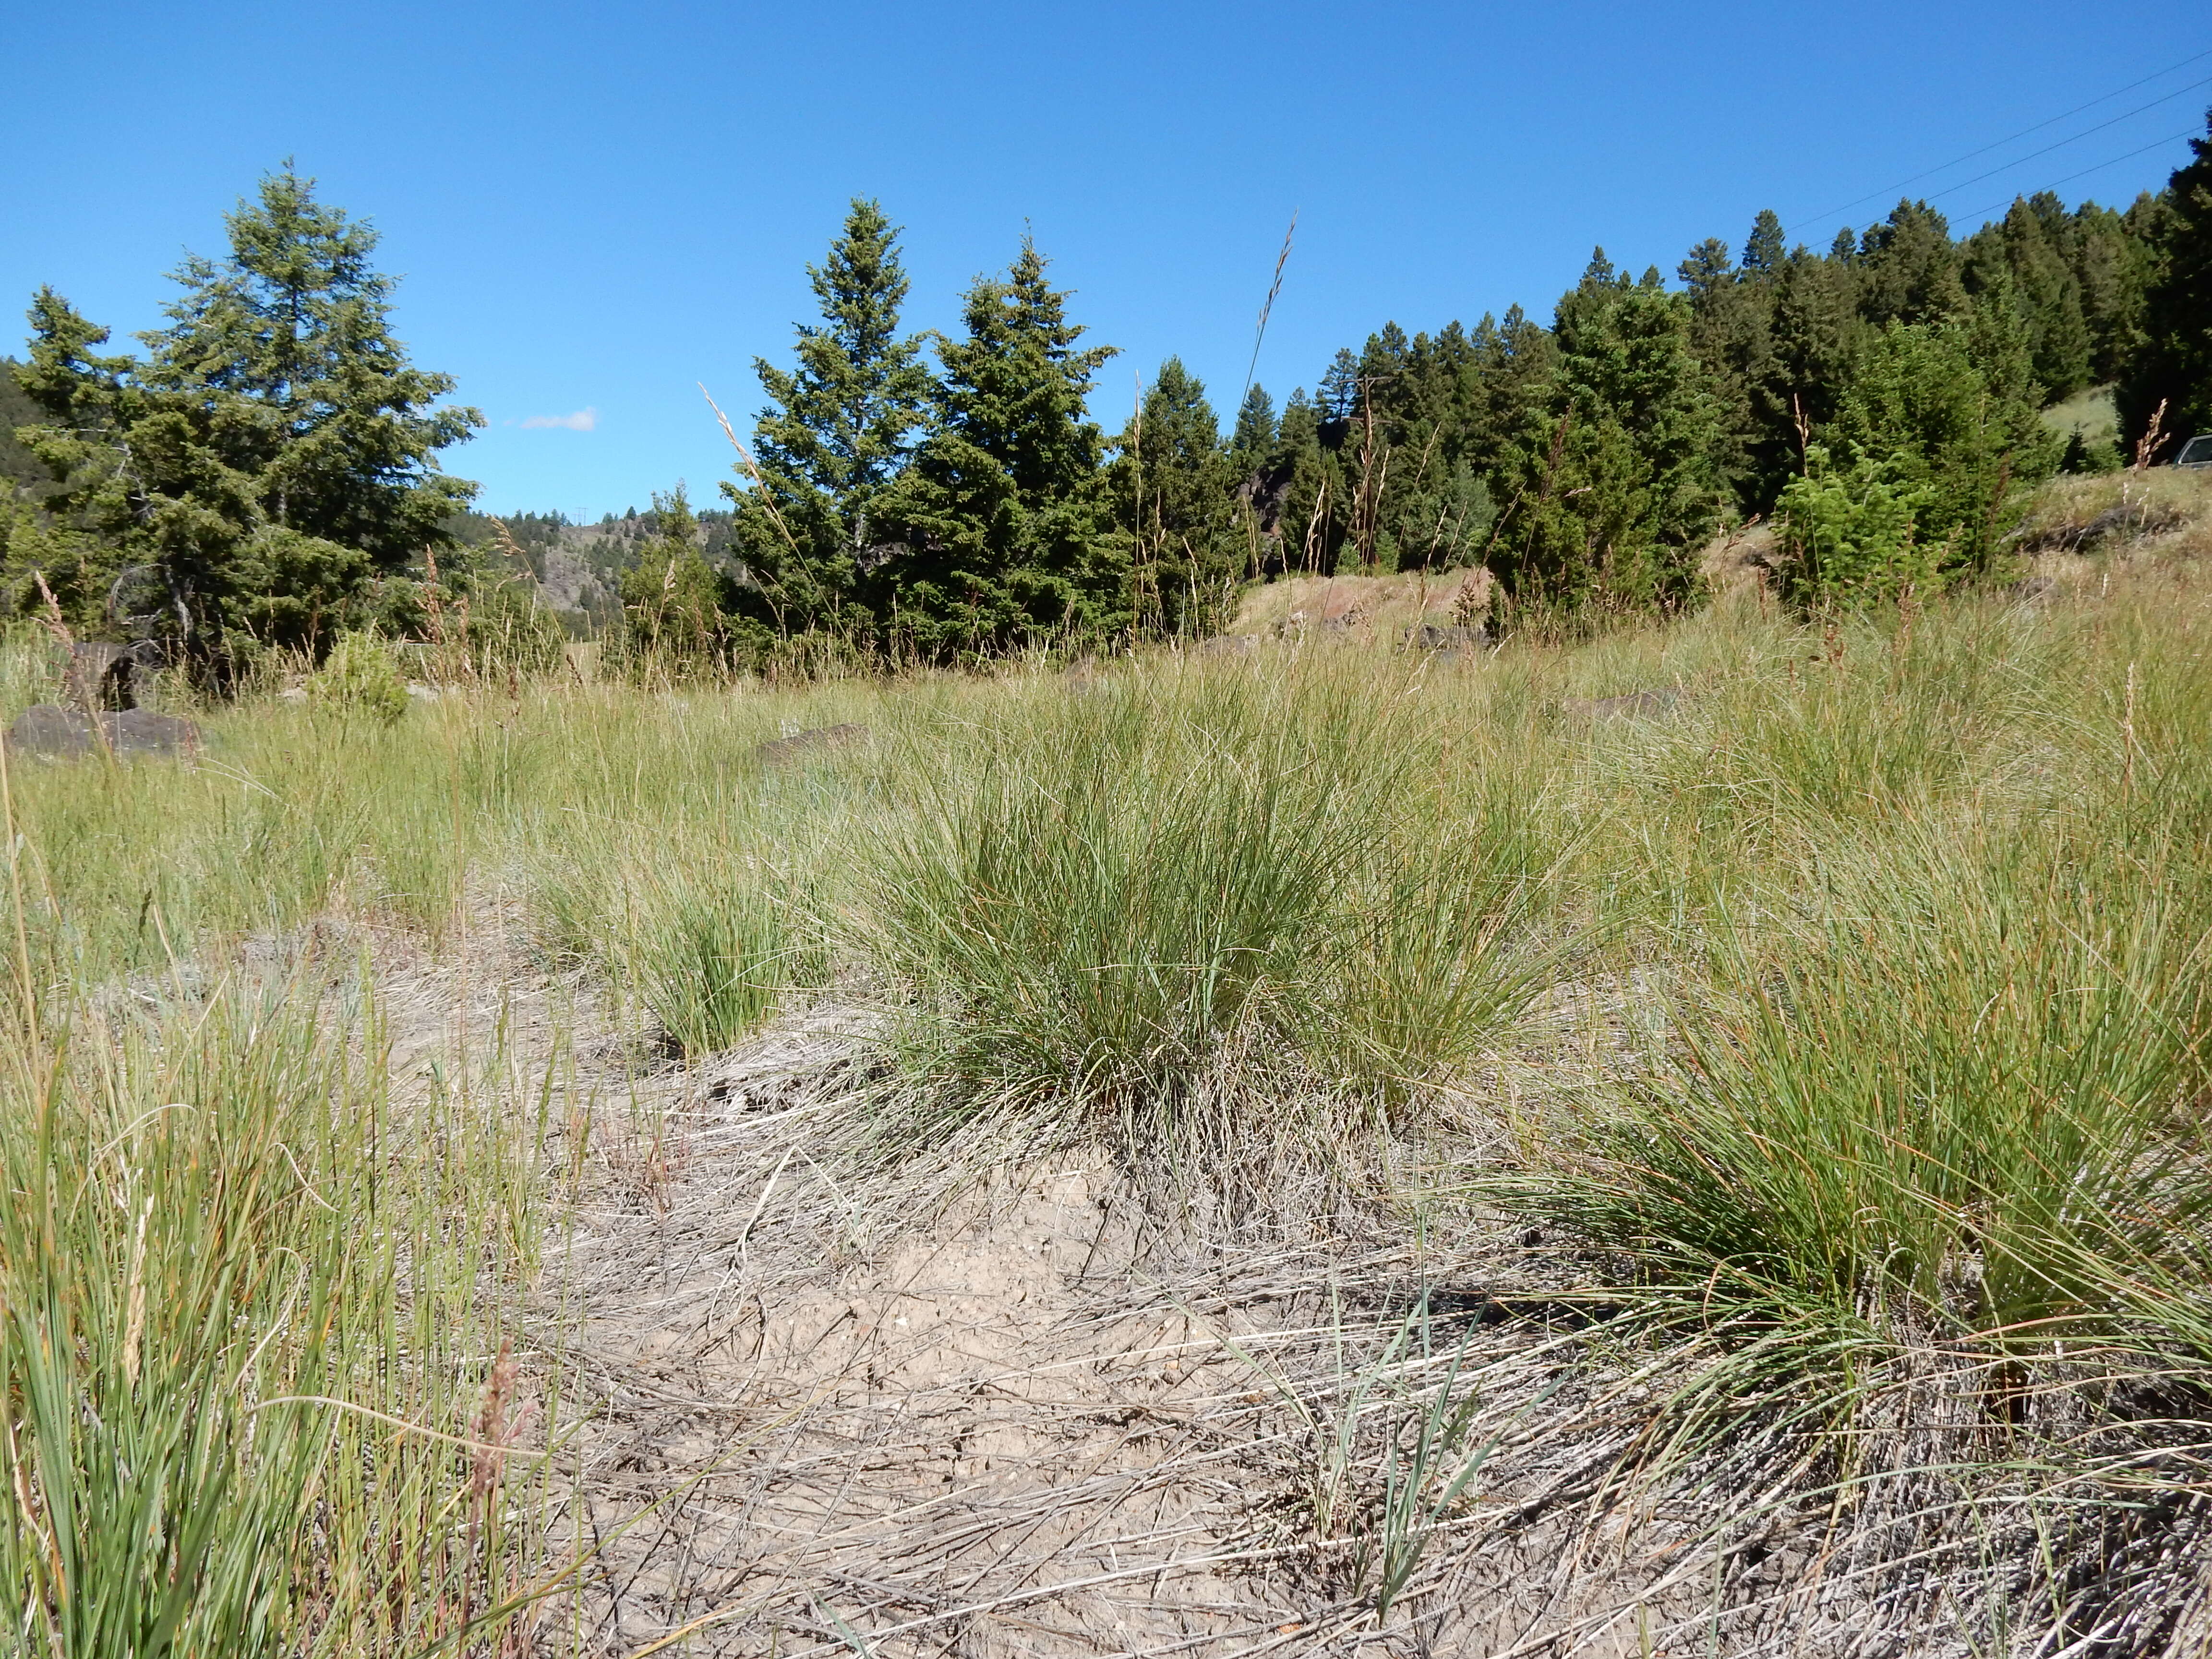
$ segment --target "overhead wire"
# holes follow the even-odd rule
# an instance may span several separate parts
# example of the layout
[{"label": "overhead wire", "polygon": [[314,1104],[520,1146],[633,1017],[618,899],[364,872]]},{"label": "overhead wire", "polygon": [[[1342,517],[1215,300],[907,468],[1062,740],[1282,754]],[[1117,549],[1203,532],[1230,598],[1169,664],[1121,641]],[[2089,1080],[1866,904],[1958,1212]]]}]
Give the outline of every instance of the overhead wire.
[{"label": "overhead wire", "polygon": [[[2212,49],[2207,49],[2089,101],[1921,172],[1896,185],[1881,189],[1820,213],[1792,218],[1788,228],[1793,230],[1811,226],[1860,205],[1881,199],[1961,164],[2077,115],[2118,96],[2212,56]],[[1972,179],[1934,193],[1935,197],[1948,194],[2142,112],[2212,82],[2209,78],[2179,88],[2140,106]]]},{"label": "overhead wire", "polygon": [[2172,143],[2197,137],[2197,129],[2191,128],[2166,137],[2043,185],[2035,192],[2017,191],[2011,197],[1959,216],[1961,222],[1979,218],[2010,205],[2011,202],[2021,196],[2050,191]]}]

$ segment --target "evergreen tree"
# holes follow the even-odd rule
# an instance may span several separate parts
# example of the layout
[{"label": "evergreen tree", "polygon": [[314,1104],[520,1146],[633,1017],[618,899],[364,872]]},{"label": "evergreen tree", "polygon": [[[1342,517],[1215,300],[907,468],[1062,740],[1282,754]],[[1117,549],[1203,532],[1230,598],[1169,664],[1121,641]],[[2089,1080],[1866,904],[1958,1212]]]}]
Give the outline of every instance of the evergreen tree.
[{"label": "evergreen tree", "polygon": [[1120,439],[1112,472],[1116,517],[1128,541],[1136,623],[1144,632],[1193,636],[1212,630],[1228,606],[1247,553],[1232,526],[1230,460],[1202,384],[1171,356],[1145,395],[1138,416]]},{"label": "evergreen tree", "polygon": [[1492,562],[1510,601],[1578,608],[1595,600],[1618,605],[1680,605],[1694,593],[1694,552],[1717,521],[1722,492],[1712,464],[1715,419],[1690,343],[1688,302],[1659,287],[1655,273],[1633,286],[1598,251],[1577,288],[1559,301],[1553,330],[1560,352],[1553,398],[1528,421],[1504,468],[1516,510],[1502,530]]},{"label": "evergreen tree", "polygon": [[2002,221],[1977,232],[1965,243],[1964,283],[1971,295],[2010,311],[2026,342],[2033,370],[2047,399],[2060,400],[2090,385],[2092,341],[2081,304],[2080,283],[2064,253],[2073,228],[2055,198],[2045,194],[2031,202],[2016,198]]},{"label": "evergreen tree", "polygon": [[380,238],[371,226],[315,201],[313,183],[288,166],[262,181],[258,202],[226,216],[231,252],[222,263],[191,257],[173,276],[185,291],[166,308],[170,326],[140,337],[153,355],[143,374],[150,386],[199,398],[240,398],[253,417],[258,446],[235,459],[257,476],[262,508],[269,525],[360,550],[380,574],[399,570],[425,546],[452,546],[442,524],[473,495],[475,487],[437,472],[435,452],[465,439],[483,421],[475,410],[432,407],[455,386],[452,376],[413,368],[390,329],[391,282],[368,263]]},{"label": "evergreen tree", "polygon": [[1319,384],[1316,402],[1321,418],[1324,422],[1347,425],[1360,404],[1360,362],[1347,347],[1339,349]]},{"label": "evergreen tree", "polygon": [[663,682],[692,679],[714,672],[724,665],[727,643],[724,608],[728,586],[703,556],[699,521],[680,483],[669,495],[653,497],[653,532],[640,550],[639,560],[619,578],[623,628],[616,654],[623,669],[633,677]]},{"label": "evergreen tree", "polygon": [[36,423],[40,411],[17,384],[14,362],[0,357],[0,499],[21,489],[42,496],[50,490],[54,482],[48,470],[15,437],[15,428]]},{"label": "evergreen tree", "polygon": [[1467,397],[1467,431],[1461,450],[1481,468],[1492,470],[1538,412],[1548,407],[1553,397],[1559,356],[1558,343],[1550,331],[1527,317],[1522,307],[1515,303],[1495,325],[1486,314],[1473,335]]},{"label": "evergreen tree", "polygon": [[2181,441],[2212,430],[2212,113],[2208,113],[2208,137],[2191,140],[2195,159],[2172,174],[2148,228],[2153,265],[2142,301],[2141,341],[2118,399],[2125,444],[2138,443],[2163,405],[2162,434]]},{"label": "evergreen tree", "polygon": [[896,247],[896,231],[874,200],[855,198],[823,264],[806,268],[823,321],[798,326],[797,366],[788,371],[757,358],[754,366],[770,403],[757,422],[750,469],[720,487],[737,511],[732,537],[749,577],[735,600],[758,646],[769,630],[785,635],[824,628],[850,635],[871,632],[872,617],[853,607],[862,576],[879,557],[876,503],[908,459],[933,386],[918,336],[900,335],[900,313],[909,288]]},{"label": "evergreen tree", "polygon": [[1749,445],[1750,503],[1759,511],[1770,505],[1788,477],[1802,471],[1808,447],[1839,409],[1853,361],[1869,332],[1859,313],[1860,274],[1854,267],[1856,241],[1851,255],[1820,258],[1801,247],[1791,252],[1770,284],[1769,349],[1751,378],[1753,432]]},{"label": "evergreen tree", "polygon": [[2156,213],[2154,198],[2145,192],[2124,214],[2087,202],[2075,210],[2067,254],[2080,289],[2083,316],[2091,338],[2091,382],[2097,385],[2110,385],[2123,377],[2140,345],[2142,307],[2152,255],[2143,229]]},{"label": "evergreen tree", "polygon": [[[1759,448],[1762,429],[1756,390],[1771,374],[1775,266],[1733,266],[1725,241],[1713,237],[1692,248],[1677,270],[1687,292],[1691,348],[1705,373],[1717,421],[1715,460],[1723,480],[1742,511],[1754,511],[1762,491]],[[1771,228],[1778,239],[1778,222]]]},{"label": "evergreen tree", "polygon": [[2025,341],[2008,307],[1992,302],[1975,307],[1966,321],[1888,325],[1862,355],[1831,433],[1856,462],[1874,463],[1888,481],[1911,486],[1926,498],[1916,518],[1923,540],[1948,542],[1945,569],[1975,571],[1988,566],[2026,491],[2056,471],[2064,443],[2039,420],[2038,389]]},{"label": "evergreen tree", "polygon": [[1273,403],[1264,386],[1255,383],[1249,387],[1239,408],[1230,446],[1233,472],[1240,481],[1263,462],[1276,444],[1277,425]]},{"label": "evergreen tree", "polygon": [[115,577],[90,629],[122,629],[167,640],[187,661],[218,676],[246,641],[320,649],[346,627],[403,625],[419,616],[420,581],[404,579],[416,556],[454,548],[445,525],[475,489],[438,471],[436,453],[483,423],[475,410],[432,406],[453,386],[450,377],[415,369],[389,327],[390,281],[369,266],[375,232],[314,200],[313,184],[287,169],[263,179],[258,200],[227,216],[230,253],[222,263],[191,258],[173,275],[185,291],[167,309],[169,326],[143,336],[149,358],[99,352],[109,337],[48,289],[33,299],[31,361],[18,378],[47,418],[20,435],[63,482],[51,505],[100,538]]},{"label": "evergreen tree", "polygon": [[1335,459],[1322,447],[1320,413],[1302,386],[1295,389],[1283,410],[1273,447],[1250,486],[1248,538],[1259,543],[1252,562],[1262,574],[1294,574],[1334,568],[1327,514],[1336,471]]},{"label": "evergreen tree", "polygon": [[1856,266],[1857,311],[1865,321],[1877,327],[1893,322],[1937,323],[1961,319],[1967,310],[1967,297],[1961,276],[1961,257],[1943,216],[1923,202],[1901,201],[1884,222],[1867,229],[1850,263]]},{"label": "evergreen tree", "polygon": [[1741,262],[1744,270],[1754,277],[1771,277],[1778,272],[1786,257],[1784,229],[1778,216],[1771,210],[1763,210],[1756,216],[1753,229],[1746,241]]},{"label": "evergreen tree", "polygon": [[878,514],[897,548],[868,578],[863,591],[899,640],[933,660],[980,655],[1048,638],[1097,640],[1124,630],[1131,621],[1127,546],[1114,534],[1099,428],[1085,417],[1085,402],[1095,371],[1114,354],[1111,348],[1078,349],[1082,330],[1066,318],[1066,295],[1048,284],[1046,262],[1028,239],[1006,276],[979,278],[964,300],[965,338],[939,343],[942,376],[934,395],[934,424],[900,479],[878,499]]}]

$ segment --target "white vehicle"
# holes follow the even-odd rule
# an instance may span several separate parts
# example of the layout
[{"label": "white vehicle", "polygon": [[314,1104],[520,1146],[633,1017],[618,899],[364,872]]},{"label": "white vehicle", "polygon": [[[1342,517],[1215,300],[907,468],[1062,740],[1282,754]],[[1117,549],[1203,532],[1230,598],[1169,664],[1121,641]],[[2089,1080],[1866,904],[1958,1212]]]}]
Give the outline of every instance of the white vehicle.
[{"label": "white vehicle", "polygon": [[2175,458],[2173,465],[2178,467],[2193,469],[2212,469],[2212,434],[2194,436],[2185,443]]}]

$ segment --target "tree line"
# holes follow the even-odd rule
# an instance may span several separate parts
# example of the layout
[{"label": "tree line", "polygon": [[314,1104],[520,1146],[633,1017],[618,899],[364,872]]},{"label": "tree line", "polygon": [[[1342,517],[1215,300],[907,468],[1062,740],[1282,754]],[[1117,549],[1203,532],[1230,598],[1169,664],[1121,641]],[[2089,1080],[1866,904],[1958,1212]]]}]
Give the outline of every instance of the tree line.
[{"label": "tree line", "polygon": [[[2197,140],[2195,161],[2124,211],[2037,194],[1961,240],[1925,202],[1903,201],[1879,224],[1838,232],[1825,252],[1790,246],[1775,214],[1759,214],[1740,251],[1715,238],[1690,249],[1670,286],[1655,266],[1632,278],[1599,251],[1545,326],[1520,309],[1415,336],[1389,324],[1277,407],[1263,386],[1247,389],[1225,433],[1201,383],[1176,358],[1161,366],[1127,427],[1109,437],[1085,414],[1091,378],[1109,352],[1085,346],[1034,246],[967,293],[957,339],[902,333],[906,285],[893,229],[876,202],[856,201],[825,261],[809,269],[821,319],[799,325],[794,362],[756,364],[768,401],[726,495],[734,516],[726,569],[690,556],[690,503],[668,501],[678,531],[633,575],[629,603],[656,642],[680,612],[686,649],[744,663],[790,652],[878,651],[954,661],[1042,641],[1095,642],[1213,630],[1254,578],[1486,566],[1497,579],[1498,623],[1680,609],[1698,596],[1698,551],[1722,526],[1768,517],[1782,530],[1784,591],[1806,605],[1877,599],[1990,572],[2029,489],[2057,471],[2106,471],[2212,426],[2212,144]],[[2100,385],[2116,389],[2118,441],[2059,433],[2040,417],[2046,404]]]},{"label": "tree line", "polygon": [[[1698,597],[1698,551],[1722,526],[1767,517],[1781,530],[1784,592],[1808,606],[1923,590],[1994,569],[2026,491],[2058,470],[2106,470],[2212,426],[2212,138],[2163,190],[2120,211],[2038,194],[1962,239],[1921,201],[1811,252],[1762,212],[1739,249],[1715,238],[1690,249],[1669,283],[1655,266],[1633,277],[1599,252],[1542,324],[1520,308],[1415,335],[1389,324],[1281,403],[1251,385],[1225,430],[1201,382],[1170,357],[1118,433],[1091,418],[1090,392],[1112,348],[1089,343],[1033,243],[964,294],[957,334],[909,331],[897,232],[877,202],[857,199],[811,282],[818,307],[786,363],[756,360],[764,398],[708,538],[682,491],[658,499],[623,585],[617,658],[723,669],[860,659],[960,663],[1043,645],[1084,648],[1218,629],[1244,582],[1283,574],[1487,568],[1499,626],[1681,609]],[[319,653],[348,629],[416,635],[473,587],[526,567],[551,521],[493,538],[505,559],[472,550],[471,485],[441,471],[438,455],[483,423],[445,376],[415,368],[390,328],[391,283],[369,263],[376,239],[287,166],[228,218],[228,256],[180,266],[167,323],[125,354],[51,289],[34,296],[28,360],[14,369],[13,443],[0,458],[24,483],[0,508],[0,572],[9,606],[97,635],[149,638],[212,681],[270,649]],[[2102,385],[2116,388],[2118,443],[2069,438],[2040,418],[2048,403]]]}]

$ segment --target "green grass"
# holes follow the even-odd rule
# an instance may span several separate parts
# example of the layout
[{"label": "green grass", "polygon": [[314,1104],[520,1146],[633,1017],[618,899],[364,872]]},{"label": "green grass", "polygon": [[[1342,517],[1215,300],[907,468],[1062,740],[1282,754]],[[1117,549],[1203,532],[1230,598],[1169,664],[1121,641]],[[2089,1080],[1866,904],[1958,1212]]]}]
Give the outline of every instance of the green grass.
[{"label": "green grass", "polygon": [[0,1535],[0,1571],[16,1593],[26,1649],[62,1656],[428,1650],[471,1617],[495,1632],[538,1553],[534,1539],[501,1536],[495,1505],[469,1504],[471,1430],[502,1318],[501,1288],[533,1258],[538,1225],[526,1136],[466,1097],[395,1112],[374,1056],[349,1048],[362,1020],[297,992],[278,1002],[230,994],[162,1020],[82,1021],[0,1045],[10,1109],[0,1121],[0,1162],[12,1199],[0,1216],[0,1380],[12,1419],[0,1455],[14,1512]]},{"label": "green grass", "polygon": [[[2212,929],[2212,597],[2180,530],[2156,560],[2109,550],[2069,577],[2076,600],[2030,608],[1993,596],[1805,629],[1743,598],[1677,623],[1450,665],[1359,645],[1119,661],[1078,685],[1031,664],[992,676],[647,692],[548,676],[411,705],[388,727],[264,700],[208,712],[198,765],[13,763],[7,781],[14,854],[0,916],[0,1159],[15,1200],[0,1222],[0,1360],[10,1407],[5,1568],[50,1652],[425,1652],[554,1570],[497,1516],[527,1512],[533,1464],[513,1462],[517,1503],[488,1504],[467,1443],[556,1194],[530,1102],[481,1067],[400,1099],[380,1068],[375,991],[254,986],[233,965],[322,916],[450,950],[515,904],[548,963],[579,969],[635,1028],[693,1060],[824,993],[888,1014],[874,1098],[883,1155],[1094,1141],[1199,1180],[1287,1153],[1358,1162],[1384,1139],[1419,1141],[1431,1185],[1531,1211],[1577,1242],[1594,1285],[1637,1312],[1620,1327],[1719,1353],[1670,1444],[1708,1452],[1759,1411],[1826,1432],[1866,1419],[1868,1375],[1928,1349],[2100,1395],[2154,1372],[2191,1399],[2212,1380],[2204,941]],[[0,653],[0,690],[15,706],[52,691],[52,653],[22,640]],[[1661,686],[1683,694],[1666,717],[1594,721],[1569,701]],[[770,769],[763,742],[849,720],[871,739]],[[2039,511],[2071,522],[2131,483],[2062,480]],[[1498,1097],[1500,1068],[1547,1080],[1534,1098]],[[2191,484],[2158,478],[2159,502],[2203,514]]]},{"label": "green grass", "polygon": [[2118,422],[2112,388],[2108,386],[2087,389],[2042,411],[2042,419],[2051,428],[2062,433],[2080,432],[2087,443],[2109,442],[2117,437]]}]

